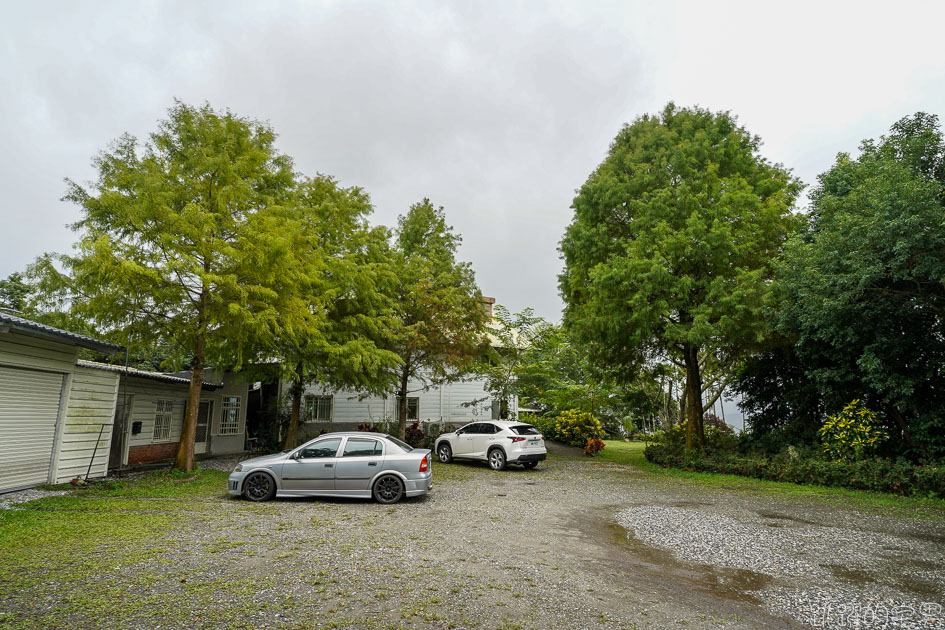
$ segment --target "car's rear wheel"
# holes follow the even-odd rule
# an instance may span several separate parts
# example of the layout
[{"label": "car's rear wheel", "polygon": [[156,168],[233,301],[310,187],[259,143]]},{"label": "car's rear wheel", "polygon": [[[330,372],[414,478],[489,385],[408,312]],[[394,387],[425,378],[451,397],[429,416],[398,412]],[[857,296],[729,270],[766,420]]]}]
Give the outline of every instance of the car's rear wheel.
[{"label": "car's rear wheel", "polygon": [[267,473],[258,472],[249,474],[243,483],[243,496],[247,499],[255,502],[266,501],[272,498],[276,492],[276,486],[274,480]]},{"label": "car's rear wheel", "polygon": [[500,448],[496,448],[488,453],[488,461],[490,466],[493,470],[500,471],[506,467],[506,457],[504,452]]},{"label": "car's rear wheel", "polygon": [[404,486],[400,478],[395,475],[384,475],[375,482],[373,489],[373,496],[378,503],[387,504],[397,503],[404,495]]},{"label": "car's rear wheel", "polygon": [[451,448],[449,444],[444,442],[440,444],[437,448],[437,453],[439,461],[446,464],[451,463],[453,458]]},{"label": "car's rear wheel", "polygon": [[533,461],[531,462],[525,462],[522,464],[524,468],[529,469],[533,469],[537,467],[538,463]]}]

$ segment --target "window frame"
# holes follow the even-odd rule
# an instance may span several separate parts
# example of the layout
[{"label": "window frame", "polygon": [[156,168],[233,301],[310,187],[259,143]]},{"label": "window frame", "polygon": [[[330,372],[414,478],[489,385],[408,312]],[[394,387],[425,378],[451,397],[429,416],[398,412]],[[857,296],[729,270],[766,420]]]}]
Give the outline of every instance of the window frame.
[{"label": "window frame", "polygon": [[[406,410],[407,417],[406,422],[419,422],[420,416],[420,400],[419,396],[406,396],[407,403]],[[396,416],[399,421],[400,407],[400,398],[399,396],[395,398],[396,408]],[[411,404],[412,400],[414,404],[414,416],[411,418]]]},{"label": "window frame", "polygon": [[[341,446],[344,441],[342,437],[327,437],[325,438],[305,445],[297,451],[297,458],[301,460],[329,459],[338,457],[339,451]],[[329,455],[313,457],[305,457],[305,450],[317,448],[320,444],[329,443],[336,440],[338,442],[332,455]]]},{"label": "window frame", "polygon": [[155,408],[153,425],[152,430],[152,441],[165,440],[169,440],[171,435],[171,425],[173,421],[174,407],[174,400],[170,399],[159,399],[155,401]]},{"label": "window frame", "polygon": [[[333,421],[333,395],[305,395],[303,403],[303,422],[329,422]],[[323,408],[322,404],[327,402],[327,417],[323,418],[319,416],[319,410]]]},{"label": "window frame", "polygon": [[[223,396],[222,399],[220,420],[214,435],[228,436],[237,435],[242,434],[241,427],[241,422],[242,396]],[[227,419],[230,411],[235,412],[235,419],[230,423]]]},{"label": "window frame", "polygon": [[[341,451],[340,458],[363,457],[379,457],[383,456],[383,444],[379,439],[368,437],[348,437],[342,450]],[[368,441],[373,442],[374,446],[370,454],[362,454],[358,455],[352,454],[348,454],[349,445]]]}]

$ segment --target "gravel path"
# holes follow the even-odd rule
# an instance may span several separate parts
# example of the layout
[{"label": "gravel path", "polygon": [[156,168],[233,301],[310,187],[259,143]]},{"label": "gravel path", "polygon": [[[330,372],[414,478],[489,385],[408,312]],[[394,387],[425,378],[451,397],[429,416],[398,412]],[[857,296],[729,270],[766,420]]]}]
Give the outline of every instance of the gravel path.
[{"label": "gravel path", "polygon": [[[618,512],[617,521],[643,543],[670,550],[676,557],[689,562],[752,571],[778,579],[777,585],[763,591],[766,607],[820,627],[894,628],[945,628],[940,602],[945,580],[945,544],[929,545],[929,541],[942,543],[937,536],[919,536],[913,531],[886,531],[884,520],[860,516],[857,523],[812,522],[801,517],[764,510],[751,510],[739,502],[726,506],[715,504],[697,507],[638,506]],[[917,593],[935,598],[918,597]]]},{"label": "gravel path", "polygon": [[[122,550],[101,550],[109,572],[97,578],[137,604],[118,617],[71,617],[72,627],[255,628],[470,628],[495,630],[693,628],[940,628],[935,606],[944,601],[945,523],[892,518],[873,511],[867,514],[825,499],[800,499],[694,485],[645,475],[629,467],[602,464],[579,457],[579,451],[555,447],[551,459],[534,470],[491,471],[482,463],[435,464],[433,493],[389,507],[358,500],[279,500],[260,505],[220,495],[172,503],[182,525],[158,543],[142,545],[143,558],[121,556]],[[85,594],[62,587],[52,578],[26,593],[0,594],[0,612],[37,619]],[[898,605],[884,624],[866,619],[866,604]],[[230,470],[237,460],[201,461],[200,466]]]}]

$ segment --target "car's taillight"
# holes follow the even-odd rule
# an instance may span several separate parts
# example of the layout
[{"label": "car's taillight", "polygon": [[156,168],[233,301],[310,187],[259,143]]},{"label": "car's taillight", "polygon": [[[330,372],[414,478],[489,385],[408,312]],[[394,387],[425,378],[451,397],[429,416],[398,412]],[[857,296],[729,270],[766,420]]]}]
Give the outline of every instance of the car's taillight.
[{"label": "car's taillight", "polygon": [[510,436],[507,437],[514,443],[517,442],[523,441],[527,438],[522,437]]},{"label": "car's taillight", "polygon": [[424,458],[421,462],[419,469],[419,472],[424,472],[428,471],[429,467],[429,460],[430,456],[428,455],[424,457]]}]

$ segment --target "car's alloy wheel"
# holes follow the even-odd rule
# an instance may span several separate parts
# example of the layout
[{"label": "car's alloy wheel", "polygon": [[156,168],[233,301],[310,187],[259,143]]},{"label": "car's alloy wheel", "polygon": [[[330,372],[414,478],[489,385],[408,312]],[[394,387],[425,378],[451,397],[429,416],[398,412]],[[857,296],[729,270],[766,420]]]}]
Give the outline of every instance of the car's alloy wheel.
[{"label": "car's alloy wheel", "polygon": [[376,481],[374,486],[373,493],[375,500],[379,503],[388,504],[395,503],[403,497],[404,493],[404,487],[402,482],[396,475],[385,475]]},{"label": "car's alloy wheel", "polygon": [[274,495],[276,490],[274,481],[269,475],[260,472],[250,474],[244,482],[243,490],[243,494],[246,499],[257,502],[271,499]]},{"label": "car's alloy wheel", "polygon": [[453,460],[452,456],[451,447],[446,443],[441,443],[437,449],[437,453],[440,463],[449,463]]},{"label": "car's alloy wheel", "polygon": [[490,467],[494,470],[500,471],[504,469],[506,465],[506,457],[503,451],[498,448],[496,448],[489,452],[488,459]]}]

